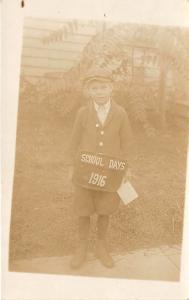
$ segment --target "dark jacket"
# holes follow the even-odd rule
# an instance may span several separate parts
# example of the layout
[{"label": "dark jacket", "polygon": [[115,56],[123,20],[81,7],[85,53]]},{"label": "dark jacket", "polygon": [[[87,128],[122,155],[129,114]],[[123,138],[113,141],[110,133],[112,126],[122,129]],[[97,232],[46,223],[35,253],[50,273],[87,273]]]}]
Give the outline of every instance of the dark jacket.
[{"label": "dark jacket", "polygon": [[102,153],[113,157],[127,160],[129,165],[132,149],[132,136],[131,129],[127,114],[124,109],[113,101],[111,101],[111,107],[104,125],[102,126],[99,121],[94,106],[92,102],[85,106],[80,108],[77,115],[73,128],[69,148],[69,163],[73,164],[78,152],[81,151],[86,151],[96,153]]}]

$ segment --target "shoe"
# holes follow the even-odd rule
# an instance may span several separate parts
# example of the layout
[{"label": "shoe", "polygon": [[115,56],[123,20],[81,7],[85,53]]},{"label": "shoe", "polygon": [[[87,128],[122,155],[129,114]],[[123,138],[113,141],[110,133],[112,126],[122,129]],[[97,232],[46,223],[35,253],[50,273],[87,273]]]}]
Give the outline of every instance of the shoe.
[{"label": "shoe", "polygon": [[78,269],[83,265],[86,260],[87,256],[88,242],[88,241],[83,240],[85,241],[80,241],[80,243],[77,248],[75,253],[70,263],[71,268],[74,269]]},{"label": "shoe", "polygon": [[96,252],[96,257],[99,259],[103,266],[107,267],[108,268],[112,268],[114,266],[114,262],[112,258],[107,250],[107,248],[105,240],[99,240],[97,241]]}]

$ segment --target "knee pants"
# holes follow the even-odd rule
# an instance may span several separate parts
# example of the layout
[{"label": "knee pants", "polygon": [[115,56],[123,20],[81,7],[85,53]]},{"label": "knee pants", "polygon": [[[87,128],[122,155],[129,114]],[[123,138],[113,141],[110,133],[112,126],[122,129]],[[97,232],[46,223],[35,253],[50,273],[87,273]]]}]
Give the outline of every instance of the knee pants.
[{"label": "knee pants", "polygon": [[109,192],[92,190],[84,188],[80,186],[75,185],[74,188],[74,209],[75,213],[79,216],[87,216],[91,215],[95,213],[104,215],[108,215],[113,213],[118,209],[120,201],[119,195],[115,192]]}]

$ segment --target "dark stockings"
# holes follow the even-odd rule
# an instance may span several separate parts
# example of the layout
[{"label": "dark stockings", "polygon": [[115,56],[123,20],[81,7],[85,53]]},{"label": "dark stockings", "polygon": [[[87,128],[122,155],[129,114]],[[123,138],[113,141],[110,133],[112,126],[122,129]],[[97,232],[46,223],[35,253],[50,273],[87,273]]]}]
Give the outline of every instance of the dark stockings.
[{"label": "dark stockings", "polygon": [[79,237],[81,240],[85,240],[88,239],[89,235],[90,223],[90,218],[91,217],[87,216],[82,217],[84,216],[80,217],[79,218]]},{"label": "dark stockings", "polygon": [[[98,215],[97,224],[97,231],[98,239],[102,240],[106,238],[106,236],[109,224],[109,216],[105,215]],[[89,235],[90,225],[90,216],[81,216],[83,217],[79,217],[79,237],[81,240],[85,240],[88,239]]]},{"label": "dark stockings", "polygon": [[109,216],[107,215],[98,215],[97,226],[97,231],[98,239],[102,240],[106,238],[106,236],[109,224]]}]

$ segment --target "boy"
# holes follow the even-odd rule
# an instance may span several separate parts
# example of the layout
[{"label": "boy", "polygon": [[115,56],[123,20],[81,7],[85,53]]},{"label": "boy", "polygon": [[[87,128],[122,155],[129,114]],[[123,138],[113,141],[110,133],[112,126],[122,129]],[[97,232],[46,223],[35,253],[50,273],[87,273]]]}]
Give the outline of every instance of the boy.
[{"label": "boy", "polygon": [[[89,103],[80,109],[77,115],[72,134],[70,144],[70,156],[73,165],[70,167],[69,178],[74,177],[74,160],[76,161],[79,152],[84,151],[90,153],[108,156],[128,160],[128,151],[130,147],[131,138],[131,131],[127,115],[124,109],[115,103],[112,99],[113,84],[111,74],[108,70],[97,67],[91,69],[84,78],[84,88],[89,98]],[[75,182],[74,189],[74,209],[79,219],[79,240],[75,255],[71,261],[71,267],[76,269],[83,265],[86,259],[90,226],[90,216],[95,213],[98,215],[97,224],[97,234],[96,255],[104,266],[110,268],[114,265],[113,259],[107,249],[106,238],[109,222],[109,216],[116,211],[119,205],[120,199],[116,191],[109,191],[92,188],[84,187]],[[88,155],[86,154],[81,157],[89,162],[94,163],[94,155]],[[98,182],[101,187],[105,185],[105,180],[107,176],[103,176],[104,179]],[[96,158],[100,160],[96,160],[95,163],[99,161],[103,167],[101,156]],[[125,163],[119,162],[118,166]],[[75,173],[77,173],[77,167],[75,167]],[[93,183],[97,182],[93,178]]]}]

